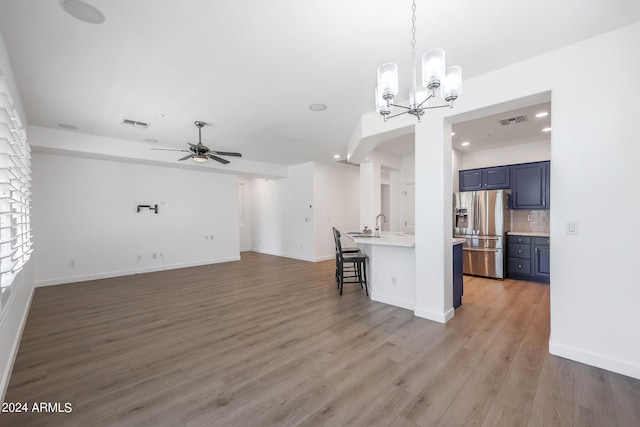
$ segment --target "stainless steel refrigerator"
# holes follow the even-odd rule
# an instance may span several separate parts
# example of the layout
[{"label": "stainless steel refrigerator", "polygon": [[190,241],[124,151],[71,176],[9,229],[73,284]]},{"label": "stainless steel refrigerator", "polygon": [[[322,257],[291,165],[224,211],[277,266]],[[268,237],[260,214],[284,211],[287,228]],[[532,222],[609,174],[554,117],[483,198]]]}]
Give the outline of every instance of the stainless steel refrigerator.
[{"label": "stainless steel refrigerator", "polygon": [[505,275],[505,260],[506,234],[510,225],[509,190],[490,190],[488,191],[475,191],[455,193],[453,203],[453,233],[455,237],[467,239],[463,245],[463,274],[468,274],[503,279]]}]

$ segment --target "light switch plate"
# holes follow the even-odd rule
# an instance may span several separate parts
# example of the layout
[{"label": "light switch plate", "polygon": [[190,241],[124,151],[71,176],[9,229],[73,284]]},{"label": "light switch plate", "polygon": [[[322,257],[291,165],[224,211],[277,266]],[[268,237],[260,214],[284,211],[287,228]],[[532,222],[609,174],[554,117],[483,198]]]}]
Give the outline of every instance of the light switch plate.
[{"label": "light switch plate", "polygon": [[579,233],[579,222],[577,221],[567,221],[566,224],[566,229],[565,234],[570,235],[578,235]]}]

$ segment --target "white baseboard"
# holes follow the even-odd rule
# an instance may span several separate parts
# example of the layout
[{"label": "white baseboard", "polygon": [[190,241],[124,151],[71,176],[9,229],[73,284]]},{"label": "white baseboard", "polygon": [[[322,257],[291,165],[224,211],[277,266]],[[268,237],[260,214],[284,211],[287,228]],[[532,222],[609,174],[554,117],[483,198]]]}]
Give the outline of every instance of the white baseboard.
[{"label": "white baseboard", "polygon": [[88,281],[116,277],[167,270],[200,266],[241,260],[239,255],[235,257],[231,257],[197,261],[193,262],[178,263],[134,269],[123,270],[82,275],[36,281],[34,286],[40,287],[64,284]]},{"label": "white baseboard", "polygon": [[[2,367],[3,371],[0,380],[0,402],[4,402],[4,400],[9,383],[12,371],[18,351],[21,339],[30,309],[35,287],[32,286],[27,300],[27,304],[24,307],[22,315],[21,313],[20,323],[18,328],[18,332],[15,336],[13,342],[12,342],[7,365]],[[7,312],[13,308],[8,304]]]},{"label": "white baseboard", "polygon": [[409,300],[401,299],[391,296],[373,292],[371,292],[371,299],[375,301],[399,307],[413,311],[415,308],[415,302]]},{"label": "white baseboard", "polygon": [[441,323],[446,323],[454,317],[455,311],[452,307],[445,312],[439,312],[427,309],[420,308],[416,307],[414,310],[414,314],[419,317],[425,318],[431,320]]},{"label": "white baseboard", "polygon": [[311,257],[303,256],[281,252],[272,251],[254,248],[249,251],[260,253],[263,254],[289,258],[304,261],[313,262],[317,262],[330,260],[335,258],[335,255],[316,257]]},{"label": "white baseboard", "polygon": [[607,370],[634,378],[640,379],[640,365],[635,363],[592,352],[582,349],[554,342],[549,340],[549,352],[554,355],[575,361]]}]

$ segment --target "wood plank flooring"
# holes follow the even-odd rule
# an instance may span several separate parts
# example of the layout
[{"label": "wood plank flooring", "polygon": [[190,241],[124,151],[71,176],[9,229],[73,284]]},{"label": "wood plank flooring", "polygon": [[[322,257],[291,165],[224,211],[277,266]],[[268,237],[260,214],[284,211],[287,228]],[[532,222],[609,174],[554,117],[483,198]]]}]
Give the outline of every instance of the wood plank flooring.
[{"label": "wood plank flooring", "polygon": [[539,284],[465,277],[463,305],[446,326],[416,317],[410,311],[370,301],[356,284],[345,285],[344,295],[339,297],[334,278],[334,262],[311,263],[253,253],[242,253],[242,261],[36,289],[5,401],[10,402],[70,402],[72,413],[0,414],[0,426],[299,426],[637,426],[640,419],[640,381],[549,355],[549,287]]}]

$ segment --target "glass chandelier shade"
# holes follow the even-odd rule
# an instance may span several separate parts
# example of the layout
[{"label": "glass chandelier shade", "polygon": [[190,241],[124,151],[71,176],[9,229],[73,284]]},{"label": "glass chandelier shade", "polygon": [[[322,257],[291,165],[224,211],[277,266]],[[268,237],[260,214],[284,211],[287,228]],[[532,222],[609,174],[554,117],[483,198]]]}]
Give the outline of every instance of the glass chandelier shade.
[{"label": "glass chandelier shade", "polygon": [[422,86],[418,86],[410,90],[410,96],[409,105],[411,109],[416,109],[421,107],[427,100],[429,95],[427,87]]},{"label": "glass chandelier shade", "polygon": [[446,69],[446,73],[441,91],[441,98],[447,102],[451,102],[457,99],[457,98],[462,92],[462,70],[460,66],[451,66]]},{"label": "glass chandelier shade", "polygon": [[422,59],[422,76],[423,86],[432,89],[438,88],[445,76],[445,53],[444,49],[438,48],[430,50],[423,54]]},{"label": "glass chandelier shade", "polygon": [[378,79],[378,92],[383,99],[393,99],[398,93],[398,68],[396,64],[392,63],[387,63],[380,66],[377,71]]}]

